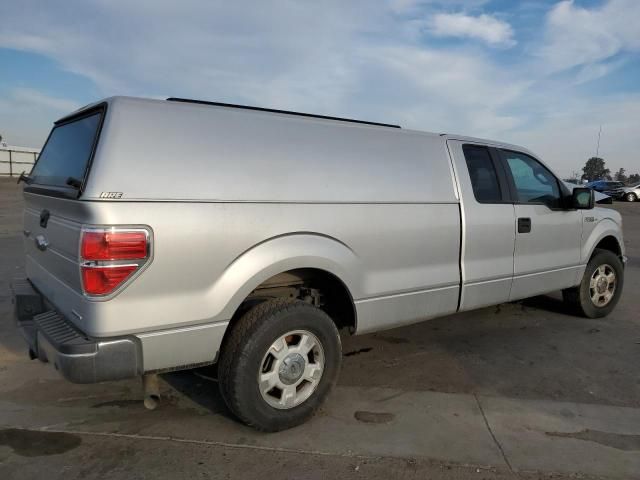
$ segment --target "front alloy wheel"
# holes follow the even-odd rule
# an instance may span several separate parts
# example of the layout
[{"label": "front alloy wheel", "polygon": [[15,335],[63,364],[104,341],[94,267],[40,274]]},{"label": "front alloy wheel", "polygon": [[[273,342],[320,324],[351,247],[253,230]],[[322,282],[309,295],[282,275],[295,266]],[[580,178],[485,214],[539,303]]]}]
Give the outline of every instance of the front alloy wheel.
[{"label": "front alloy wheel", "polygon": [[608,315],[616,305],[620,297],[624,280],[624,270],[622,262],[616,254],[608,250],[596,249],[587,266],[580,285],[573,288],[563,290],[563,298],[568,305],[579,314],[591,318],[599,318]]},{"label": "front alloy wheel", "polygon": [[631,192],[629,194],[628,192],[625,196],[626,201],[631,202],[635,202],[637,199],[637,197],[635,193]]},{"label": "front alloy wheel", "polygon": [[589,287],[590,298],[593,304],[597,307],[604,307],[611,302],[615,293],[617,284],[615,271],[609,264],[604,264],[597,267],[591,276]]}]

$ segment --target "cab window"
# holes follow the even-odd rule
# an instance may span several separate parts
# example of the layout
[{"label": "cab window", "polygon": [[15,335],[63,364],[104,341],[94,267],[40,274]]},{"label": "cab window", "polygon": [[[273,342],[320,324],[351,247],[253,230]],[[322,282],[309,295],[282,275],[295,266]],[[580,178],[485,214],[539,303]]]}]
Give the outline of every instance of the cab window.
[{"label": "cab window", "polygon": [[488,148],[474,145],[463,145],[463,151],[470,177],[475,198],[480,203],[499,203],[503,200],[497,174],[496,169],[490,155]]},{"label": "cab window", "polygon": [[524,154],[510,151],[502,150],[509,171],[512,177],[515,188],[518,203],[544,204],[551,208],[560,208],[562,205],[562,200],[559,185],[555,176],[545,167],[541,163],[529,156]]}]

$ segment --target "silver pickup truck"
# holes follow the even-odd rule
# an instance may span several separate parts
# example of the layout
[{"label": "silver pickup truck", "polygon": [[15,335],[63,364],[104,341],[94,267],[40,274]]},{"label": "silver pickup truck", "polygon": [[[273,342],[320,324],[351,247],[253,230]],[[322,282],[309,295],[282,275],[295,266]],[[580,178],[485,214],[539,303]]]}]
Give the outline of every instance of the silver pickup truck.
[{"label": "silver pickup truck", "polygon": [[24,180],[26,278],[14,282],[17,321],[27,341],[31,357],[52,363],[69,381],[83,383],[107,381],[216,364],[220,390],[230,409],[244,422],[264,431],[282,430],[304,422],[317,409],[337,380],[342,356],[339,331],[361,334],[559,290],[576,313],[590,317],[604,317],[614,308],[622,291],[625,259],[620,215],[611,209],[595,208],[591,189],[569,189],[534,155],[522,147],[469,137],[418,132],[386,124],[181,99],[155,100],[115,97],[87,106],[56,122],[32,172]]}]

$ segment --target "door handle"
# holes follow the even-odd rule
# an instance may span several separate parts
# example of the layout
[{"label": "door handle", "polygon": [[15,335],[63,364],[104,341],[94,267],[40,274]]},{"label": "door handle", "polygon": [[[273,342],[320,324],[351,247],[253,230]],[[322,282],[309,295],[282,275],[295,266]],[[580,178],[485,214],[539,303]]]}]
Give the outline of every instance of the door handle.
[{"label": "door handle", "polygon": [[532,225],[531,218],[521,217],[522,218],[518,218],[517,225],[517,229],[518,233],[530,233]]}]

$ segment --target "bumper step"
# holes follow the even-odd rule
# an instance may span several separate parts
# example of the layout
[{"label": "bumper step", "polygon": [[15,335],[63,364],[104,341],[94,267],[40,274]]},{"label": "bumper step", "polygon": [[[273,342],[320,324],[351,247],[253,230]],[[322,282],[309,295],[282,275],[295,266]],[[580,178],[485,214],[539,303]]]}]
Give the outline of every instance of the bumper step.
[{"label": "bumper step", "polygon": [[68,355],[94,353],[98,350],[96,342],[90,339],[75,328],[61,316],[58,312],[51,310],[33,317],[33,321],[37,330],[46,337],[50,344],[59,352]]}]

